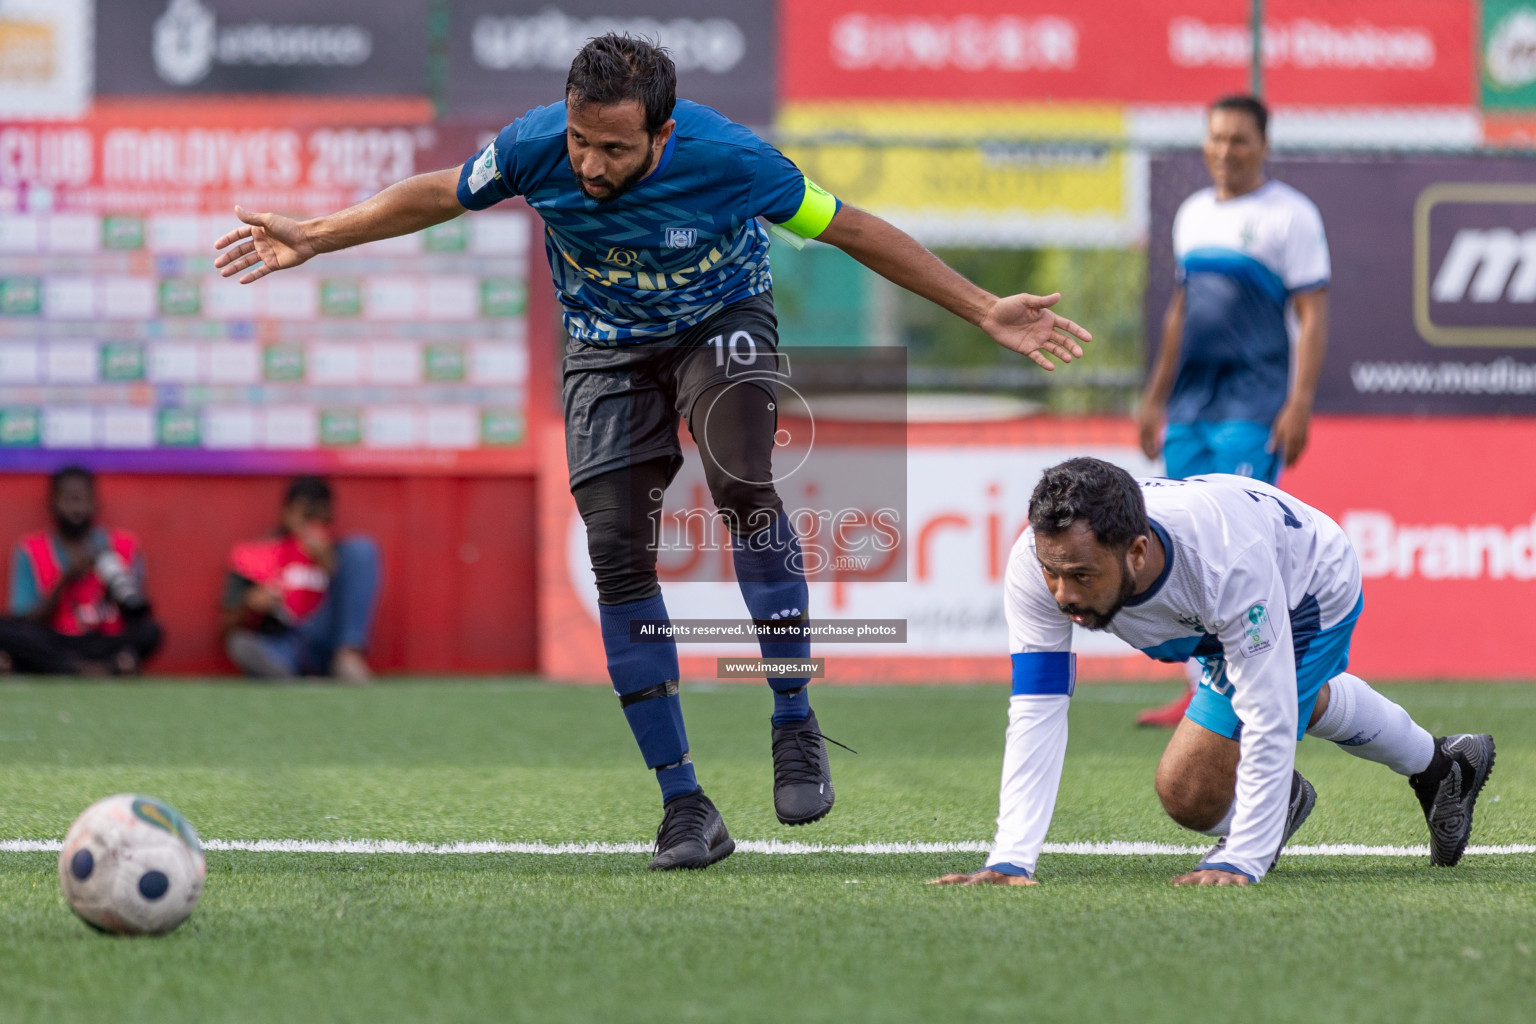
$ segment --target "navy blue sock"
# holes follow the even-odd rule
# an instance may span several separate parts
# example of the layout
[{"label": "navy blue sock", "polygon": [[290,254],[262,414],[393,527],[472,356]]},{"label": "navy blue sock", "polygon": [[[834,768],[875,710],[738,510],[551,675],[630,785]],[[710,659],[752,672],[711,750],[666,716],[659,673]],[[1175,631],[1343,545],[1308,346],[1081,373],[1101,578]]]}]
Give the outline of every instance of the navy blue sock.
[{"label": "navy blue sock", "polygon": [[[774,688],[774,708],[772,720],[775,725],[781,725],[793,722],[800,722],[809,717],[811,707],[807,690],[803,686],[790,692]],[[781,680],[772,680],[773,684]]]},{"label": "navy blue sock", "polygon": [[[803,570],[804,560],[798,539],[788,518],[781,512],[772,524],[747,538],[736,538],[733,557],[738,582],[749,611],[755,620],[807,620],[808,588]],[[810,677],[769,679],[774,695],[773,722],[777,724],[805,720],[812,711],[806,689]],[[811,652],[809,639],[773,640],[759,640],[762,657],[807,659]]]},{"label": "navy blue sock", "polygon": [[653,597],[617,605],[599,605],[600,619],[608,670],[616,694],[647,766],[655,770],[664,801],[699,789],[691,762],[678,692],[679,669],[675,644],[670,638],[655,642],[640,642],[631,638],[631,620],[668,621],[668,615],[660,593]]}]

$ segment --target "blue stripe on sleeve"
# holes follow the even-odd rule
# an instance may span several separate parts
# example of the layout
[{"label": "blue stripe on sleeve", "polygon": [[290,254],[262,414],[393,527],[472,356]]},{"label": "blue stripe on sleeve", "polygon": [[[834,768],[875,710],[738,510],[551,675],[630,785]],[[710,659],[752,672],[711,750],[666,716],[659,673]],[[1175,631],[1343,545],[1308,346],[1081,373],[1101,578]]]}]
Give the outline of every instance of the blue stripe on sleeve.
[{"label": "blue stripe on sleeve", "polygon": [[1012,654],[1012,695],[1072,695],[1075,688],[1075,655],[1071,652],[1026,652]]},{"label": "blue stripe on sleeve", "polygon": [[1278,304],[1285,303],[1288,293],[1282,278],[1263,262],[1244,252],[1213,246],[1193,248],[1178,260],[1184,278],[1197,273],[1216,273],[1247,284],[1264,294]]}]

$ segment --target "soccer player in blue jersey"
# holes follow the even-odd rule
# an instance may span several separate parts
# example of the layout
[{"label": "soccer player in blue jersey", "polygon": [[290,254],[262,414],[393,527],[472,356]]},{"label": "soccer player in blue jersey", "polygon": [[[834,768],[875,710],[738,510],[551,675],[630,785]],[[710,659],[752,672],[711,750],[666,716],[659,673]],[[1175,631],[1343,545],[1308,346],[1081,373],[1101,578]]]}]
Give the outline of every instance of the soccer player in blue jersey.
[{"label": "soccer player in blue jersey", "polygon": [[[775,148],[708,107],[675,98],[675,69],[665,50],[642,40],[611,34],[589,40],[572,63],[564,103],[529,110],[459,168],[417,175],[339,213],[304,221],[236,209],[244,225],[219,238],[216,265],[246,284],[325,252],[415,231],[519,195],[544,219],[546,249],[568,336],[563,364],[563,398],[571,491],[586,525],[610,679],[647,765],[656,773],[665,806],[652,869],[701,868],[728,856],[735,844],[695,776],[679,702],[677,653],[672,643],[631,642],[631,622],[667,620],[651,540],[663,493],[683,461],[676,431],[681,417],[698,440],[711,496],[732,534],[735,573],[750,614],[759,621],[806,621],[808,596],[799,543],[770,480],[776,418],[771,379],[764,373],[742,388],[717,358],[722,341],[776,369],[777,328],[772,306],[766,221],[841,248],[872,270],[962,317],[1045,368],[1080,357],[1089,333],[1051,309],[1060,296],[995,296],[969,282],[899,229],[821,190]],[[772,735],[775,814],[788,825],[811,823],[827,815],[835,798],[823,739],[802,679],[773,679]],[[764,657],[804,658],[810,649],[804,640],[764,639]]]},{"label": "soccer player in blue jersey", "polygon": [[[1167,476],[1180,479],[1210,473],[1228,473],[1276,483],[1282,468],[1294,465],[1306,446],[1314,400],[1327,344],[1327,300],[1331,266],[1322,220],[1315,205],[1297,190],[1266,177],[1268,111],[1260,101],[1247,95],[1220,98],[1209,110],[1203,154],[1213,184],[1185,199],[1172,226],[1178,280],[1164,320],[1161,345],[1139,409],[1140,445],[1149,459],[1164,455]],[[1174,727],[1181,720],[1199,679],[1196,671],[1186,694],[1170,704],[1141,713],[1138,724]]]}]

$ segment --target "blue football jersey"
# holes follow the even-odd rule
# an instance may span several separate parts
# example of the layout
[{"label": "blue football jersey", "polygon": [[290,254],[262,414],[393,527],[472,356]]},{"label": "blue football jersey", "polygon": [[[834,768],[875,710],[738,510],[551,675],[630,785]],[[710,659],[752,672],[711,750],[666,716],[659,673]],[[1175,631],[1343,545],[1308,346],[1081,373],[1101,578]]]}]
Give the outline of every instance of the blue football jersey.
[{"label": "blue football jersey", "polygon": [[1178,280],[1185,291],[1185,316],[1179,367],[1167,410],[1169,423],[1248,421],[1269,425],[1278,413],[1288,393],[1292,346],[1298,331],[1293,295],[1329,286],[1330,261],[1322,220],[1314,204],[1297,190],[1272,180],[1251,193],[1220,201],[1211,187],[1189,196],[1176,215],[1173,231]]},{"label": "blue football jersey", "polygon": [[808,180],[794,164],[753,132],[703,105],[679,99],[674,110],[675,129],[651,173],[614,200],[602,203],[587,197],[576,182],[567,153],[565,104],[535,108],[502,130],[491,144],[464,163],[458,187],[458,201],[469,210],[481,209],[519,195],[544,219],[546,254],[562,304],[565,327],[573,338],[593,344],[622,344],[669,336],[700,322],[723,308],[771,289],[768,236],[758,217],[813,236],[823,230],[837,208],[835,200]]}]

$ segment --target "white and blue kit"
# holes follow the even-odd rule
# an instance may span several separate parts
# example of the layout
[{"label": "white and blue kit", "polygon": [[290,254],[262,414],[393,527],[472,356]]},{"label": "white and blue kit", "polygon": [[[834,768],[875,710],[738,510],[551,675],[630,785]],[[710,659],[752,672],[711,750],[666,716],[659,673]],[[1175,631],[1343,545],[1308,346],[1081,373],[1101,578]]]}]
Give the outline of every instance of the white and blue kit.
[{"label": "white and blue kit", "polygon": [[[1322,685],[1346,670],[1350,635],[1362,606],[1359,562],[1343,530],[1324,514],[1273,487],[1251,479],[1217,474],[1183,480],[1139,479],[1151,528],[1163,546],[1166,561],[1159,577],[1115,616],[1107,630],[1156,660],[1202,659],[1206,671],[1188,714],[1197,724],[1240,741],[1241,751],[1231,832],[1217,867],[1262,879],[1279,852],[1288,813],[1295,751]],[[1013,682],[997,831],[987,867],[1008,873],[1033,875],[1054,808],[1067,740],[1067,712],[1075,681],[1071,620],[1058,606],[1042,576],[1032,529],[1026,529],[1011,551],[1005,582],[1005,612],[1010,634]]]},{"label": "white and blue kit", "polygon": [[1165,453],[1169,476],[1180,477],[1207,472],[1235,472],[1273,482],[1279,471],[1279,456],[1265,450],[1269,429],[1288,395],[1293,344],[1300,331],[1291,296],[1329,286],[1331,267],[1323,223],[1314,203],[1290,186],[1271,180],[1250,193],[1223,200],[1209,187],[1185,199],[1174,220],[1173,238],[1178,284],[1184,289],[1185,301],[1179,365],[1167,407],[1168,432]]}]

